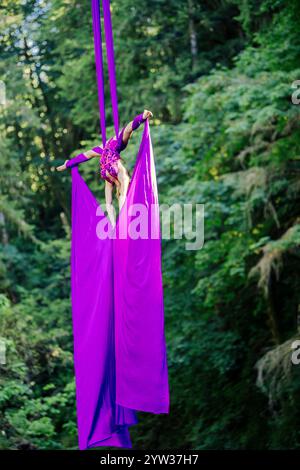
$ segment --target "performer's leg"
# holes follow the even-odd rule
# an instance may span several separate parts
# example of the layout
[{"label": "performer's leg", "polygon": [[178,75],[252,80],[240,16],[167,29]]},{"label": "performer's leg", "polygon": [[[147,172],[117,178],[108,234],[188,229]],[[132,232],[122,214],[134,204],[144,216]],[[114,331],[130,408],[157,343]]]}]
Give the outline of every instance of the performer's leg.
[{"label": "performer's leg", "polygon": [[129,184],[130,180],[128,173],[126,169],[123,165],[121,161],[119,159],[118,164],[118,179],[120,183],[119,194],[119,210],[121,210],[126,198]]},{"label": "performer's leg", "polygon": [[108,216],[113,227],[115,226],[115,211],[114,207],[112,203],[113,195],[112,197],[113,188],[113,184],[106,180],[105,183],[105,192],[106,208],[108,215]]}]

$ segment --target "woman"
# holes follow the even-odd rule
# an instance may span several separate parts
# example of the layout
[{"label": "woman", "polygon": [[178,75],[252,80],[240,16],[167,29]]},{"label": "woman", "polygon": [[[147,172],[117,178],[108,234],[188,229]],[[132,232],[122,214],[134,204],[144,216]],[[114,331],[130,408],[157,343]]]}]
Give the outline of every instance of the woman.
[{"label": "woman", "polygon": [[119,203],[119,210],[121,210],[126,198],[130,178],[127,170],[121,160],[120,154],[127,146],[128,142],[132,135],[133,131],[137,129],[140,125],[148,119],[153,116],[152,112],[145,109],[143,113],[138,115],[121,130],[118,137],[114,136],[108,140],[103,148],[98,146],[84,153],[82,153],[70,160],[66,160],[64,164],[55,168],[59,171],[63,171],[86,161],[92,158],[100,156],[100,177],[105,180],[105,193],[106,209],[112,224],[115,225],[115,213],[113,205],[113,188],[116,187],[116,192]]}]

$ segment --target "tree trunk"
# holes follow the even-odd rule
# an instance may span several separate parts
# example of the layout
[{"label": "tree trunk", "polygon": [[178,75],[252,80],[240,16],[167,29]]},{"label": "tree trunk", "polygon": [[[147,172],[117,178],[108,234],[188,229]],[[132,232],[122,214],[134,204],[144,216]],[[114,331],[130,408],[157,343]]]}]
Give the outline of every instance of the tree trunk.
[{"label": "tree trunk", "polygon": [[8,233],[6,229],[5,218],[5,217],[3,213],[4,212],[0,212],[0,230],[1,242],[3,245],[7,245],[9,240],[8,235]]},{"label": "tree trunk", "polygon": [[198,49],[197,40],[197,36],[194,17],[195,11],[195,9],[194,0],[188,0],[188,6],[189,26],[189,30],[190,46],[192,62],[192,69],[195,70],[197,63]]}]

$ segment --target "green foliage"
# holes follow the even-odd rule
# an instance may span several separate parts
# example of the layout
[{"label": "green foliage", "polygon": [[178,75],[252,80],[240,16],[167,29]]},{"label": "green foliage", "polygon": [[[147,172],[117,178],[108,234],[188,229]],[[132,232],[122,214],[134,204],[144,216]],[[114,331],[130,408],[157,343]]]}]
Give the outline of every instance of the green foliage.
[{"label": "green foliage", "polygon": [[[153,0],[143,3],[130,0],[112,0],[121,123],[125,122],[145,107],[154,111],[152,134],[161,203],[205,203],[205,245],[200,251],[185,251],[185,240],[163,240],[163,266],[165,301],[165,318],[172,410],[168,416],[142,414],[139,424],[131,429],[135,448],[252,449],[299,448],[299,372],[289,361],[291,341],[298,337],[297,322],[299,299],[299,198],[300,110],[291,102],[292,84],[300,75],[299,3],[295,0],[257,0],[200,2],[196,0]],[[6,84],[7,101],[0,118],[0,238],[0,335],[6,346],[6,364],[0,365],[0,449],[71,449],[77,446],[69,267],[70,233],[70,182],[68,173],[56,174],[53,167],[82,148],[90,148],[99,142],[97,100],[90,10],[85,2],[67,2],[60,0],[26,2],[5,0],[0,10],[0,77]],[[103,198],[95,161],[82,167],[94,193]],[[131,169],[139,137],[137,132],[126,152],[126,161]]]}]

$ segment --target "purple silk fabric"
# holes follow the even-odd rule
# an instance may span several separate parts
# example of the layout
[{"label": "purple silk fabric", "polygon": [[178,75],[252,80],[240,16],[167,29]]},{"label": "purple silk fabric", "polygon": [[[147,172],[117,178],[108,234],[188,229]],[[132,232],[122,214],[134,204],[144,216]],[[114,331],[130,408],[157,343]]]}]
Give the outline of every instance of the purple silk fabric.
[{"label": "purple silk fabric", "polygon": [[105,109],[104,77],[103,65],[102,42],[101,24],[100,17],[100,7],[99,0],[91,0],[92,18],[93,26],[94,46],[95,56],[96,74],[98,94],[98,100],[100,123],[103,148],[106,143],[106,132]]},{"label": "purple silk fabric", "polygon": [[[110,0],[102,0],[105,37],[106,42],[107,58],[108,69],[110,90],[112,109],[113,115],[113,119],[115,131],[115,135],[118,136],[119,134],[119,123],[118,110],[117,87],[116,76],[114,54],[113,34],[112,29],[112,24],[110,8]],[[96,1],[99,3],[99,0]]]},{"label": "purple silk fabric", "polygon": [[[96,73],[98,93],[98,99],[102,139],[103,147],[106,142],[105,109],[104,78],[103,65],[102,42],[101,24],[100,15],[100,0],[91,0],[92,17],[93,27]],[[109,79],[112,110],[114,126],[116,135],[119,135],[118,99],[117,98],[117,87],[114,54],[114,50],[110,4],[110,0],[102,0],[104,26],[106,46],[107,60]]]},{"label": "purple silk fabric", "polygon": [[[132,447],[128,427],[137,423],[136,411],[145,411],[155,413],[169,413],[169,397],[168,374],[164,324],[163,294],[161,268],[161,247],[157,187],[149,124],[147,120],[126,201],[117,220],[116,228],[112,228],[102,209],[80,174],[78,166],[72,167],[72,232],[71,255],[71,285],[78,430],[80,450],[98,446]],[[140,211],[150,210],[145,215],[148,234],[152,233],[152,238],[148,238],[144,227],[139,237],[133,238],[127,235],[135,222],[138,227],[139,211],[134,215],[132,204],[140,204]],[[105,224],[111,238],[99,238],[99,224]]]}]

